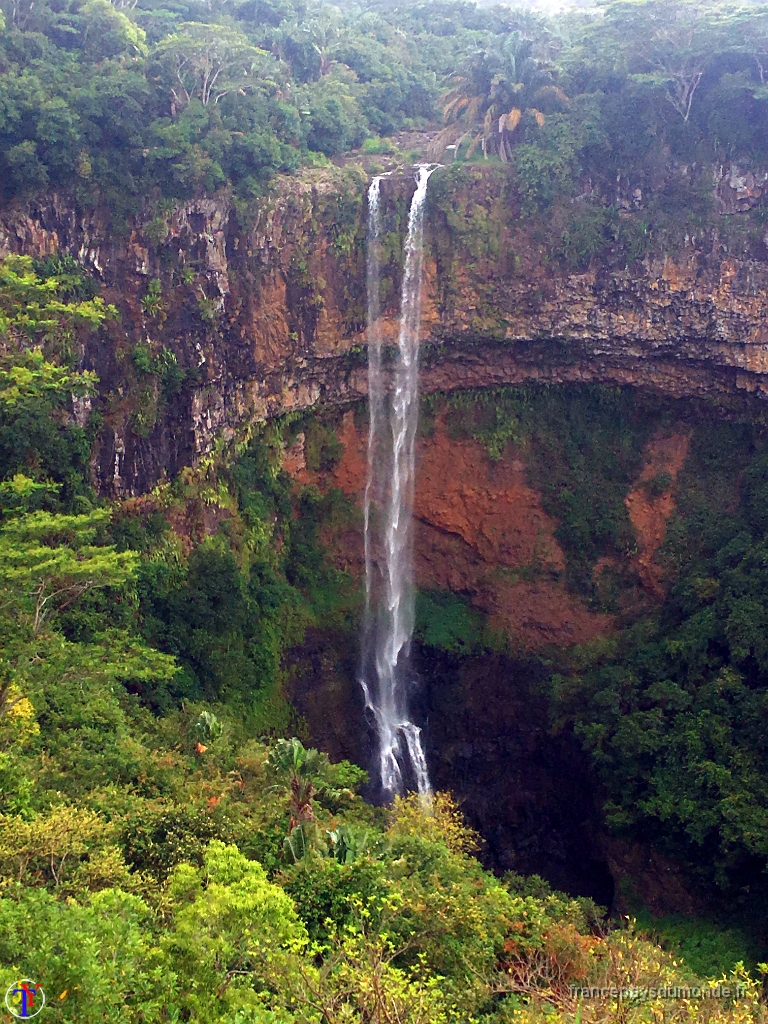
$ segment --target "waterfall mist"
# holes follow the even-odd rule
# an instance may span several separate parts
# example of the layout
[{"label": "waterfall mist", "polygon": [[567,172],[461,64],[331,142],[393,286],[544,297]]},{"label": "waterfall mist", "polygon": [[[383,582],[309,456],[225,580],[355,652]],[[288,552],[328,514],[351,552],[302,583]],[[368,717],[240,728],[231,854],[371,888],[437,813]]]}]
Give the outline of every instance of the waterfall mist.
[{"label": "waterfall mist", "polygon": [[410,720],[407,697],[411,679],[409,659],[414,620],[412,509],[414,493],[415,445],[419,411],[418,370],[422,288],[423,244],[423,220],[428,181],[434,167],[420,166],[417,173],[417,186],[411,202],[406,241],[397,356],[391,390],[387,390],[382,369],[382,341],[380,319],[380,248],[381,244],[380,177],[374,178],[369,189],[367,272],[368,296],[369,404],[370,415],[367,474],[364,504],[366,595],[361,684],[378,738],[380,785],[385,794],[393,795],[413,786],[424,796],[432,792],[419,728]]}]

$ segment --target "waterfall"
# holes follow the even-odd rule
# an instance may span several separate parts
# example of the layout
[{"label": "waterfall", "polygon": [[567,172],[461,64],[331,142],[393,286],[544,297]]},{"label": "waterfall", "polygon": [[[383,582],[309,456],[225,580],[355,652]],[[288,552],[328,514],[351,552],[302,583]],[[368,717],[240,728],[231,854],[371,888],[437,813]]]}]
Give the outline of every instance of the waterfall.
[{"label": "waterfall", "polygon": [[384,393],[381,376],[381,331],[380,271],[381,227],[380,195],[382,176],[374,176],[368,191],[367,253],[367,326],[368,360],[369,426],[367,449],[367,471],[364,498],[365,613],[365,636],[370,639],[371,625],[373,575],[371,524],[371,507],[375,496],[379,501],[377,463],[378,447],[383,425],[384,407]]},{"label": "waterfall", "polygon": [[401,793],[411,780],[421,795],[429,795],[431,787],[419,729],[409,718],[407,692],[410,683],[409,656],[414,620],[412,513],[414,492],[415,446],[419,410],[418,369],[423,257],[423,217],[428,181],[434,167],[418,166],[416,190],[410,206],[405,254],[397,360],[389,403],[382,374],[380,307],[380,248],[381,242],[380,177],[374,178],[369,189],[368,251],[367,256],[369,383],[370,418],[364,512],[366,584],[365,623],[361,685],[378,737],[380,784],[385,794]]}]

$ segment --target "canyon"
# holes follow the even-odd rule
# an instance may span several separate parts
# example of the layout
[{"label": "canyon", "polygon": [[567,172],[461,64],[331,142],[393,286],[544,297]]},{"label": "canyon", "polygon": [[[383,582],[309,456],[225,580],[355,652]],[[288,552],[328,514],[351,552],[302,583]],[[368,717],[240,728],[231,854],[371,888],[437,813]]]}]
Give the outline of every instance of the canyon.
[{"label": "canyon", "polygon": [[[485,841],[484,857],[494,869],[543,874],[555,885],[614,904],[627,877],[659,913],[696,907],[682,867],[651,848],[607,836],[585,755],[570,732],[554,733],[540,685],[558,651],[612,637],[621,626],[660,606],[668,592],[669,572],[657,558],[677,504],[676,485],[693,442],[712,418],[761,417],[768,392],[768,244],[758,210],[764,179],[734,167],[711,172],[711,215],[702,223],[675,222],[630,252],[618,233],[576,268],[558,246],[573,211],[559,209],[547,220],[524,214],[507,167],[454,166],[436,174],[427,198],[421,392],[437,402],[417,441],[415,567],[418,590],[457,597],[492,638],[474,651],[441,649],[418,636],[414,654],[421,682],[412,707],[424,734],[435,786],[456,792]],[[343,493],[352,511],[342,529],[321,523],[322,540],[335,564],[359,582],[365,573],[361,519],[366,461],[365,236],[367,175],[355,164],[284,178],[245,210],[224,197],[180,203],[132,225],[113,226],[102,211],[83,212],[56,196],[45,205],[7,211],[0,221],[0,253],[71,254],[100,281],[102,297],[120,311],[100,332],[79,337],[81,365],[99,375],[99,393],[74,415],[99,414],[92,478],[103,497],[152,505],[151,490],[190,469],[203,473],[237,451],[257,422],[312,413],[327,417],[339,451],[326,467],[311,466],[303,431],[288,447],[282,464],[296,485]],[[524,438],[511,437],[493,453],[479,436],[455,430],[449,396],[510,387],[583,391],[597,385],[650,396],[637,415],[638,454],[620,499],[635,540],[620,554],[598,558],[590,567],[592,596],[575,585],[559,524],[536,477],[536,452]],[[370,764],[372,744],[356,679],[358,655],[346,634],[314,628],[289,658],[287,691],[313,742],[333,756]],[[396,333],[406,215],[414,187],[413,172],[405,168],[382,181],[382,329],[385,375]],[[186,546],[218,531],[227,515],[213,496],[171,520]],[[613,199],[621,222],[643,231],[643,197],[655,183],[622,181]],[[602,599],[616,577],[621,580],[619,599]],[[673,412],[657,421],[659,400],[669,400]],[[666,179],[684,179],[688,169],[666,168]]]},{"label": "canyon", "polygon": [[[224,198],[179,203],[140,223],[112,225],[105,211],[82,211],[54,195],[46,205],[9,209],[0,219],[0,253],[71,254],[102,283],[102,296],[121,313],[103,332],[83,340],[82,363],[100,376],[103,422],[93,471],[103,494],[117,498],[139,495],[238,436],[253,421],[319,405],[360,401],[368,393],[365,342],[365,173],[352,165],[279,179],[265,198],[243,210]],[[435,175],[427,206],[421,393],[534,382],[561,383],[588,382],[645,387],[676,396],[765,396],[768,383],[768,244],[752,209],[760,203],[762,177],[735,167],[711,172],[712,217],[694,228],[683,219],[675,229],[647,239],[640,257],[611,244],[584,269],[570,270],[556,252],[558,218],[524,217],[507,169],[456,166]],[[406,210],[416,182],[407,168],[383,180],[383,337],[394,340]],[[176,390],[163,390],[157,374],[140,374],[132,357],[138,345],[155,354],[167,352],[181,372]],[[614,202],[626,221],[642,222],[643,209],[633,182],[623,182]],[[161,283],[160,301],[142,304],[153,279]],[[685,178],[685,169],[665,169],[664,179]]]}]

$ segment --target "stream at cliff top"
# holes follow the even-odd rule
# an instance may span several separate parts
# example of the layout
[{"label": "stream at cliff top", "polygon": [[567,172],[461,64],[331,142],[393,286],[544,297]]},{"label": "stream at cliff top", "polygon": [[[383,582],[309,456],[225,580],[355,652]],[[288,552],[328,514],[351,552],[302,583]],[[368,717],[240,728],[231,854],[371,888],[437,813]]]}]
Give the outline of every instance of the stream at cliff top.
[{"label": "stream at cliff top", "polygon": [[419,342],[422,298],[423,223],[428,181],[434,167],[423,165],[417,168],[417,186],[410,205],[404,263],[397,359],[390,394],[382,372],[382,340],[380,319],[381,177],[374,178],[369,189],[367,269],[369,374],[369,427],[364,514],[366,593],[361,682],[367,710],[372,717],[378,741],[379,779],[383,794],[390,796],[413,787],[424,796],[432,791],[419,728],[409,719],[408,690],[411,680],[410,651],[414,622],[413,547],[412,524],[415,466],[415,445],[419,408],[418,381]]}]

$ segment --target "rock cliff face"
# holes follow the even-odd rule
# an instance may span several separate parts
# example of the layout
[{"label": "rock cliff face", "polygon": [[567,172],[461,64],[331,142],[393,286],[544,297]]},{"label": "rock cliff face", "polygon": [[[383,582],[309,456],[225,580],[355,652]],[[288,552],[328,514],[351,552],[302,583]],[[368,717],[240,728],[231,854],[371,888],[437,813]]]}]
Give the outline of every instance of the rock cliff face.
[{"label": "rock cliff face", "polygon": [[[349,167],[280,180],[269,195],[245,210],[224,199],[191,201],[118,231],[103,213],[80,214],[60,201],[0,216],[0,253],[71,253],[101,281],[103,298],[119,307],[120,319],[82,341],[82,364],[97,371],[101,383],[96,405],[103,421],[92,472],[104,495],[134,497],[213,454],[256,420],[326,404],[346,406],[366,398],[365,305],[365,175]],[[573,737],[551,737],[545,702],[535,690],[538,654],[596,638],[664,598],[666,581],[655,557],[675,506],[675,480],[684,465],[693,428],[688,420],[651,429],[636,476],[622,497],[637,543],[620,566],[613,557],[600,558],[590,571],[599,596],[602,581],[623,572],[625,600],[616,612],[586,601],[567,586],[567,558],[521,449],[510,443],[494,462],[476,439],[451,437],[441,415],[419,443],[416,562],[419,587],[455,593],[508,641],[507,650],[468,658],[422,650],[420,707],[435,783],[456,791],[487,840],[489,861],[497,868],[544,872],[555,884],[611,901],[613,884],[645,855],[606,844],[589,787],[586,762]],[[549,221],[522,215],[514,182],[505,168],[452,168],[432,176],[429,201],[421,383],[424,394],[520,383],[633,385],[678,397],[709,398],[726,408],[741,396],[755,401],[768,396],[768,240],[754,211],[763,185],[730,169],[711,178],[712,213],[694,229],[683,220],[656,237],[645,234],[643,191],[627,182],[615,198],[618,227],[586,261],[561,246],[573,211],[559,209]],[[313,741],[332,755],[368,762],[353,645],[327,630],[314,633],[295,655],[291,697],[308,724]],[[413,178],[400,172],[384,182],[384,337],[395,339],[403,237]],[[337,487],[359,504],[365,473],[365,433],[348,410],[337,426],[342,458],[323,480],[309,471],[301,438],[286,454],[285,468],[299,481]],[[324,535],[339,565],[362,575],[362,538],[358,528]],[[214,507],[201,512],[198,535],[217,531],[219,519]],[[173,524],[184,537],[195,532],[189,524]],[[622,224],[636,241],[625,245]]]},{"label": "rock cliff face", "polygon": [[[433,433],[418,442],[415,506],[415,565],[417,586],[423,590],[441,590],[463,595],[487,618],[491,627],[505,634],[520,650],[537,651],[551,644],[582,643],[608,631],[611,617],[591,611],[565,587],[565,557],[554,535],[556,524],[543,508],[540,495],[527,483],[527,466],[512,445],[498,462],[491,461],[479,441],[449,439],[442,419],[437,422]],[[293,448],[284,466],[299,482],[319,484],[323,488],[338,487],[361,507],[365,480],[365,432],[357,430],[352,412],[344,414],[338,435],[343,447],[342,458],[330,474],[309,474],[301,449]],[[365,574],[361,533],[345,531],[341,536],[327,533],[326,540],[339,566],[361,578]],[[653,538],[649,537],[646,554],[649,567],[664,535],[663,517]]]},{"label": "rock cliff face", "polygon": [[[434,643],[420,625],[413,654],[419,684],[411,696],[414,719],[422,726],[433,784],[457,795],[469,819],[484,837],[483,856],[493,869],[542,874],[555,886],[630,910],[621,893],[627,886],[658,914],[698,908],[683,866],[669,861],[651,848],[607,836],[601,822],[600,795],[577,739],[568,730],[554,731],[544,681],[569,646],[617,634],[622,625],[662,605],[675,574],[661,552],[678,496],[679,481],[694,442],[708,431],[712,421],[691,403],[673,403],[677,413],[646,433],[621,499],[635,539],[622,554],[599,557],[591,570],[595,586],[591,599],[569,587],[568,562],[573,553],[558,542],[558,522],[546,511],[542,494],[532,486],[531,446],[509,442],[497,459],[477,440],[452,434],[444,409],[419,439],[417,450],[415,561],[419,591],[451,593],[481,618],[499,642],[498,649]],[[335,757],[373,764],[375,738],[366,731],[355,646],[346,634],[317,628],[290,658],[289,694],[315,743]],[[283,466],[298,484],[341,490],[357,507],[359,516],[322,525],[323,538],[338,567],[363,580],[364,560],[360,510],[365,482],[366,435],[351,409],[335,419],[339,461],[324,469],[309,469],[307,436],[302,433],[286,453]],[[622,592],[611,613],[602,606],[612,576]],[[651,402],[637,413],[639,419],[654,412]]]},{"label": "rock cliff face", "polygon": [[[245,210],[224,199],[192,201],[117,232],[101,212],[82,214],[53,198],[48,205],[5,213],[0,223],[0,252],[23,252],[38,256],[62,250],[72,253],[103,282],[102,295],[120,308],[121,320],[83,342],[83,363],[99,372],[104,423],[94,473],[104,494],[133,496],[202,458],[252,420],[322,403],[356,401],[367,394],[364,340],[365,278],[365,176],[355,167],[311,172],[278,182],[269,195]],[[422,386],[424,392],[532,381],[590,381],[647,386],[675,395],[768,394],[768,245],[750,208],[760,201],[760,184],[731,170],[713,176],[713,215],[694,231],[682,218],[679,229],[629,248],[609,241],[585,269],[573,272],[558,248],[558,227],[521,214],[514,185],[505,168],[454,168],[435,174],[430,195]],[[384,181],[385,220],[385,337],[394,335],[405,213],[414,182],[406,171]],[[642,235],[643,191],[625,185],[628,198],[616,197],[620,218]],[[148,291],[153,278],[162,283],[153,300]]]}]

